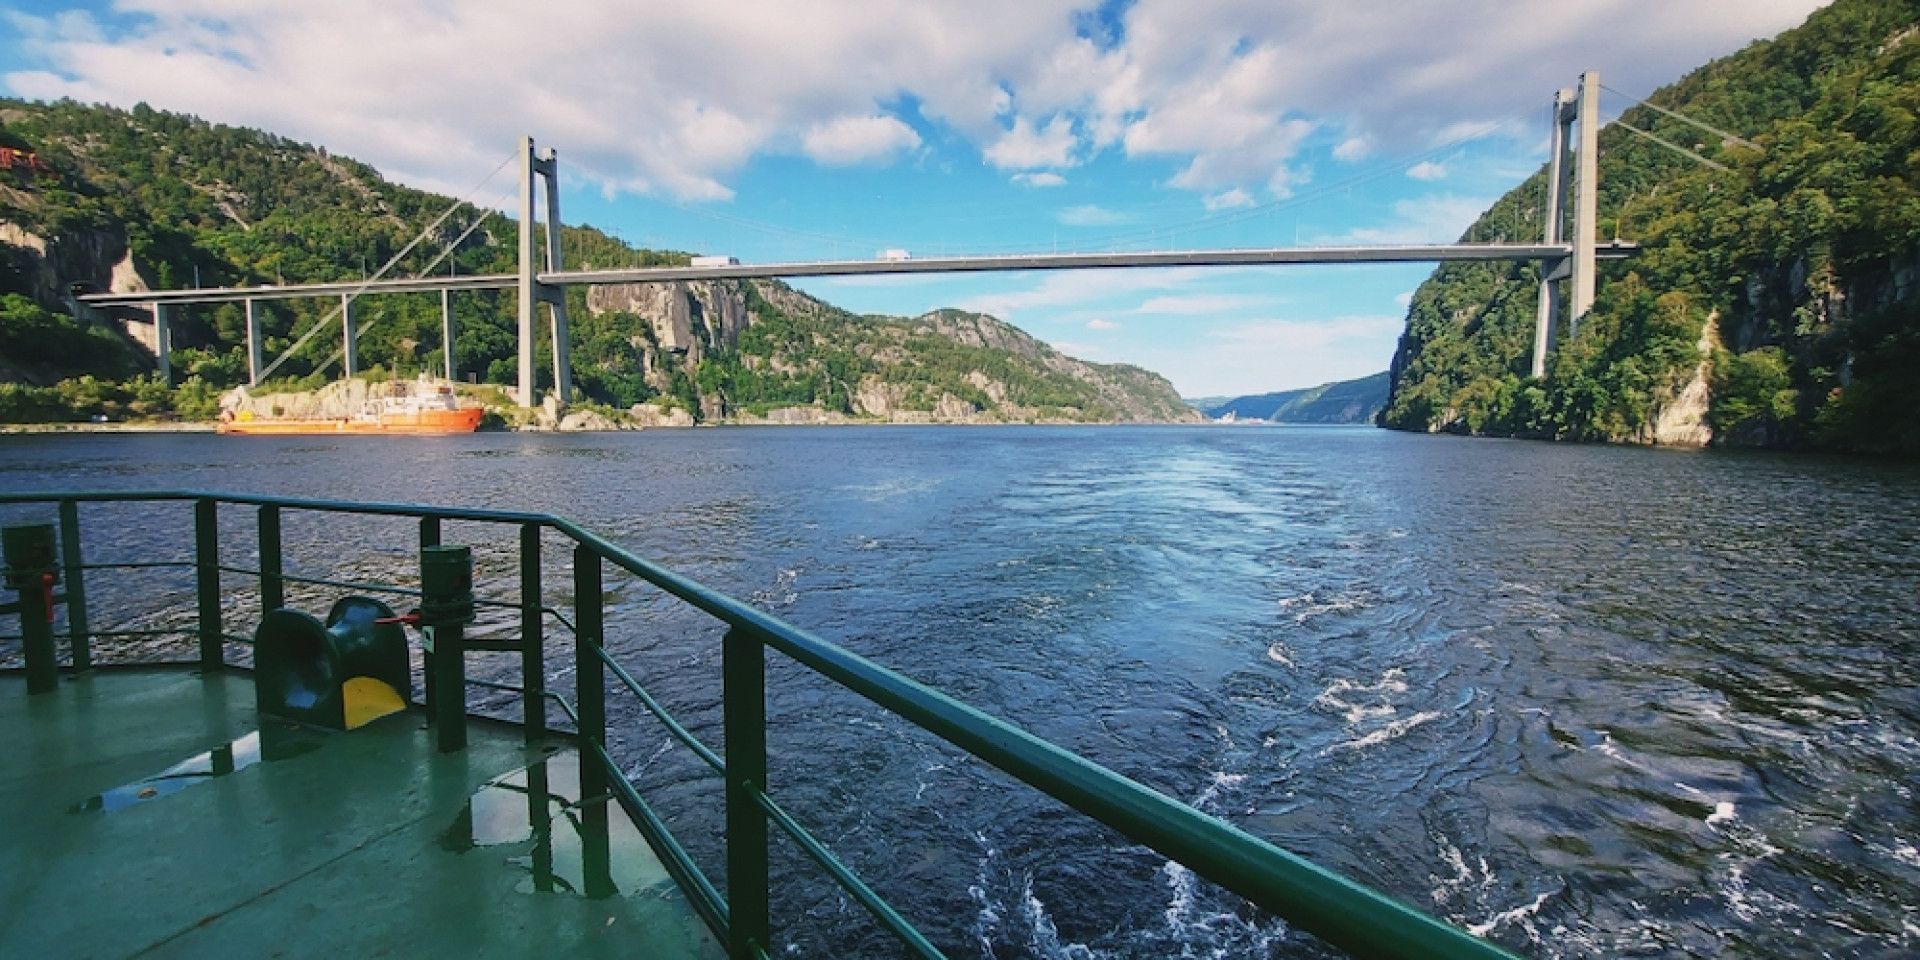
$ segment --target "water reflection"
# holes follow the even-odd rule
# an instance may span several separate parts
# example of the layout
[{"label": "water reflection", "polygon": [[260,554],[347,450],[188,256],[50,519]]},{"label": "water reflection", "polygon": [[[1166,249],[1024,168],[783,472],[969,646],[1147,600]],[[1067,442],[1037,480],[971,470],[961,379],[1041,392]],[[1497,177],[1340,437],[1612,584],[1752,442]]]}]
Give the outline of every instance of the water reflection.
[{"label": "water reflection", "polygon": [[564,792],[571,787],[577,796],[578,755],[569,750],[489,781],[476,791],[437,841],[442,849],[462,855],[478,848],[503,847],[521,851],[503,861],[528,874],[515,888],[523,893],[565,893],[600,901],[617,895],[632,896],[668,883],[668,877],[637,830],[606,794],[575,801]]},{"label": "water reflection", "polygon": [[270,762],[285,760],[317,750],[323,742],[321,738],[291,726],[268,724],[237,739],[186,759],[154,775],[105,791],[69,808],[74,813],[113,812],[175,793],[188,787],[233,774],[263,761]]}]

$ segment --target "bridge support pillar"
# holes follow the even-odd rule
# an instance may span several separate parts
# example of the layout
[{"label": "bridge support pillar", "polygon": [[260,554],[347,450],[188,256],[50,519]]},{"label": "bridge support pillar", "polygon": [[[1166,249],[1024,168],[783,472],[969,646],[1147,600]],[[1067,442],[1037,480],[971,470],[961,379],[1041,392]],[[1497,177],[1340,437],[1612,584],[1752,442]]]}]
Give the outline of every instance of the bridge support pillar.
[{"label": "bridge support pillar", "polygon": [[444,289],[440,293],[442,316],[444,378],[450,381],[455,380],[454,343],[454,323],[451,308],[451,291]]},{"label": "bridge support pillar", "polygon": [[174,386],[171,368],[171,317],[172,309],[169,305],[155,302],[149,305],[155,327],[155,351],[157,363],[157,372],[163,383],[169,386]]},{"label": "bridge support pillar", "polygon": [[244,302],[247,342],[249,387],[258,387],[265,364],[257,300],[248,297]]},{"label": "bridge support pillar", "polygon": [[[1548,244],[1571,243],[1571,255],[1559,261],[1542,261],[1531,376],[1544,377],[1546,356],[1551,348],[1560,322],[1556,282],[1571,279],[1566,316],[1566,334],[1576,330],[1579,320],[1592,308],[1597,288],[1597,177],[1600,79],[1596,70],[1582,73],[1578,90],[1557,90],[1553,101],[1546,202],[1544,242]],[[1573,219],[1571,239],[1565,236],[1566,201],[1569,173],[1572,180]],[[1568,163],[1568,149],[1573,151],[1572,162]]]},{"label": "bridge support pillar", "polygon": [[1581,77],[1575,109],[1578,142],[1575,155],[1574,226],[1569,321],[1569,332],[1574,331],[1595,300],[1597,285],[1596,237],[1597,229],[1597,177],[1600,81],[1598,71],[1586,71]]},{"label": "bridge support pillar", "polygon": [[533,138],[525,136],[522,143],[522,175],[520,185],[519,262],[519,383],[516,396],[521,407],[533,407],[537,303],[546,302],[550,312],[555,396],[562,405],[570,401],[571,388],[569,338],[563,289],[537,281],[534,244],[534,194],[536,177],[545,177],[546,239],[545,270],[556,271],[562,268],[556,152],[550,148],[541,156],[536,156]]},{"label": "bridge support pillar", "polygon": [[[1573,91],[1566,89],[1555,91],[1550,114],[1550,136],[1548,168],[1545,189],[1543,244],[1558,244],[1563,242],[1566,134],[1568,106],[1573,100]],[[1544,261],[1539,264],[1540,278],[1535,332],[1530,375],[1536,378],[1544,377],[1546,356],[1551,344],[1557,309],[1556,268],[1564,263]]]},{"label": "bridge support pillar", "polygon": [[351,378],[358,373],[357,352],[357,331],[353,297],[349,295],[341,295],[341,313],[343,337],[343,347],[342,360],[343,378]]}]

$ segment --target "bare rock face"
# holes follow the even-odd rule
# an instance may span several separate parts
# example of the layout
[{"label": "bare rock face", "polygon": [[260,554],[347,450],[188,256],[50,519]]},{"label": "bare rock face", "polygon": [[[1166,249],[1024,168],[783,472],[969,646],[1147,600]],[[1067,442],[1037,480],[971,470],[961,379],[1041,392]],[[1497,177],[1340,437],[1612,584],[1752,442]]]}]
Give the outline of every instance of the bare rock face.
[{"label": "bare rock face", "polygon": [[631,429],[630,425],[616,422],[610,418],[594,410],[584,409],[570,412],[560,419],[556,428],[559,432],[601,432],[625,429]]},{"label": "bare rock face", "polygon": [[591,287],[587,295],[587,308],[595,314],[617,311],[632,313],[648,321],[660,350],[685,354],[691,363],[713,352],[732,349],[751,321],[742,286],[732,281],[675,281],[662,283],[623,284]]},{"label": "bare rock face", "polygon": [[643,428],[658,427],[694,427],[694,418],[685,410],[678,407],[665,408],[651,403],[640,403],[632,406],[627,413],[635,426]]},{"label": "bare rock face", "polygon": [[1696,347],[1700,355],[1689,379],[1671,398],[1657,408],[1651,421],[1642,427],[1635,439],[1639,442],[1668,446],[1704,447],[1713,441],[1713,432],[1706,419],[1711,403],[1710,380],[1712,351],[1718,340],[1718,314],[1709,316]]}]

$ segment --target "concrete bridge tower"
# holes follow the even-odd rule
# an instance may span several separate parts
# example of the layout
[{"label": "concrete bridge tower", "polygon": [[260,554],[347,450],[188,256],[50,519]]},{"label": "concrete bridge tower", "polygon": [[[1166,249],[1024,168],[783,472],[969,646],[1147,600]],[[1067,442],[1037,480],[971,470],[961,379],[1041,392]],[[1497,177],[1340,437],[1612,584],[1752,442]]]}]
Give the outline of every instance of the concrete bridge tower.
[{"label": "concrete bridge tower", "polygon": [[[1562,279],[1571,279],[1566,328],[1571,333],[1594,303],[1597,285],[1596,231],[1597,227],[1597,177],[1600,79],[1596,70],[1582,73],[1577,90],[1561,89],[1553,97],[1544,240],[1548,244],[1571,243],[1571,254],[1558,262],[1543,262],[1531,370],[1532,377],[1544,376],[1546,358],[1559,322],[1556,284]],[[1563,237],[1568,173],[1573,179],[1573,213],[1572,238]],[[1571,165],[1567,162],[1569,148],[1573,153]]]}]

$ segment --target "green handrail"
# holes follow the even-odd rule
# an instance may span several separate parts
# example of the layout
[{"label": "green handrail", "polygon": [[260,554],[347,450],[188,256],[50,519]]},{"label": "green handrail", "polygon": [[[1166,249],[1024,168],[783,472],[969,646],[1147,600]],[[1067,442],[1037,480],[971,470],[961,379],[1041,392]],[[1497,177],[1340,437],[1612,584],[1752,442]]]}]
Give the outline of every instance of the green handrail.
[{"label": "green handrail", "polygon": [[[613,793],[632,814],[643,811],[649,827],[665,830],[605,750],[605,667],[612,666],[624,685],[651,701],[605,651],[602,563],[624,570],[729,626],[723,645],[725,759],[718,766],[726,782],[729,896],[723,901],[670,836],[665,859],[698,911],[738,959],[767,953],[766,829],[771,818],[871,910],[879,898],[858,896],[865,886],[826,851],[809,847],[799,826],[774,803],[765,778],[763,649],[770,648],[1189,869],[1355,957],[1513,958],[1514,954],[1319,866],[790,624],[643,558],[564,518],[534,513],[188,491],[4,493],[0,504],[91,502],[193,501],[203,657],[221,658],[217,504],[286,509],[416,518],[422,546],[438,544],[444,520],[518,525],[521,533],[523,589],[539,587],[524,551],[538,548],[538,531],[550,528],[574,544],[576,723],[583,749],[582,796]],[[874,913],[922,956],[928,946],[887,907]],[[550,697],[539,674],[528,675],[529,718]],[[292,579],[262,557],[262,581]],[[714,755],[689,734],[679,738],[711,764]],[[68,560],[69,570],[80,567],[77,548]]]}]

